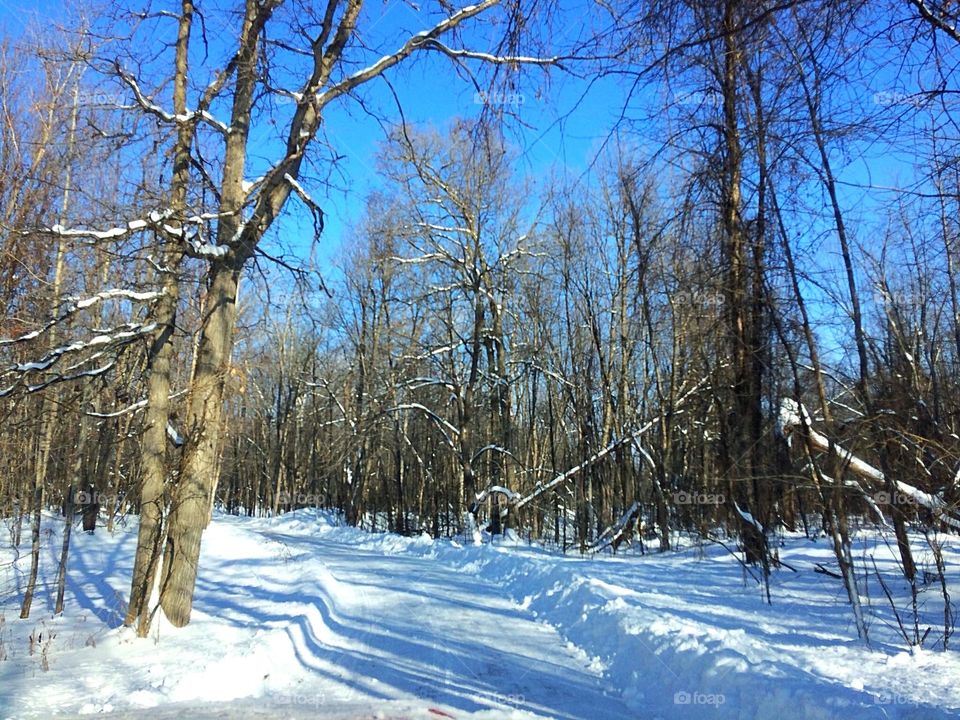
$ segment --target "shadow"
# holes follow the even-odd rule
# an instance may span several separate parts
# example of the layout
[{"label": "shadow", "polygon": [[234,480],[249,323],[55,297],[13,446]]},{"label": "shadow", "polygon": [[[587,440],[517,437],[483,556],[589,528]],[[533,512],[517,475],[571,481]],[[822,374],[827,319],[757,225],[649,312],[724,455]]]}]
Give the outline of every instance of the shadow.
[{"label": "shadow", "polygon": [[[353,692],[385,700],[413,696],[469,712],[509,708],[562,719],[598,717],[598,710],[607,719],[634,717],[619,700],[604,693],[595,674],[577,665],[558,636],[550,629],[534,621],[530,614],[504,599],[504,592],[465,574],[456,574],[431,560],[380,554],[289,535],[283,539],[291,546],[312,546],[314,562],[322,558],[323,576],[310,577],[309,563],[288,560],[211,563],[205,567],[211,576],[229,568],[233,578],[255,570],[258,575],[256,582],[215,582],[201,570],[196,608],[240,627],[282,628],[301,667]],[[347,598],[337,598],[338,591],[346,589]],[[298,566],[299,575],[292,577],[291,566]]]},{"label": "shadow", "polygon": [[[121,627],[126,613],[126,593],[120,593],[106,581],[107,575],[124,578],[132,576],[132,564],[126,562],[129,548],[125,548],[119,538],[110,538],[110,542],[104,542],[96,535],[82,535],[71,540],[73,544],[68,562],[66,587],[81,608],[96,616],[110,631]],[[82,545],[97,543],[108,552],[100,554],[102,561],[98,563],[98,567],[91,567],[87,560],[96,554],[89,552]]]}]

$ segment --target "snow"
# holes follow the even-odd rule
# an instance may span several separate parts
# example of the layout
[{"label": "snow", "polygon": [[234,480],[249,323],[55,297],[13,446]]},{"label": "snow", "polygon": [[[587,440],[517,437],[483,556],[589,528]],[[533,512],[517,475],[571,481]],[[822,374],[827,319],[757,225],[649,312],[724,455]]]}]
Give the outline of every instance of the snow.
[{"label": "snow", "polygon": [[350,89],[379,75],[402,60],[416,50],[425,46],[424,39],[439,36],[451,29],[457,27],[462,21],[483,11],[496,4],[498,0],[485,0],[477,5],[469,5],[453,12],[431,28],[411,35],[403,45],[392,54],[384,56],[372,64],[353,73],[326,90],[317,93],[317,101],[321,107]]},{"label": "snow", "polygon": [[117,288],[104,291],[87,298],[73,298],[71,299],[77,309],[83,309],[91,306],[104,300],[117,298],[145,302],[153,301],[159,298],[164,294],[164,290],[156,291],[142,291],[142,292],[126,289]]},{"label": "snow", "polygon": [[224,245],[218,245],[191,240],[190,245],[192,255],[196,257],[212,259],[223,258],[229,253],[229,247]]},{"label": "snow", "polygon": [[[503,486],[499,485],[491,485],[482,491],[475,494],[475,499],[477,503],[483,503],[491,494],[501,494],[510,502],[520,498],[518,494]],[[488,445],[475,453],[474,459],[486,450],[491,449],[501,451],[507,454],[505,450],[495,445]]]},{"label": "snow", "polygon": [[733,503],[737,512],[745,522],[751,525],[762,534],[764,533],[764,528],[754,517],[749,511],[741,509],[737,503]]},{"label": "snow", "polygon": [[[294,177],[286,172],[283,177],[302,201],[310,208],[319,210],[320,206]],[[301,130],[301,137],[309,137],[310,135],[307,131]]]},{"label": "snow", "polygon": [[[526,64],[543,65],[556,64],[560,58],[554,57],[547,57],[543,58],[531,56],[517,56],[513,55],[503,56],[469,50],[451,48],[435,39],[432,46],[453,57],[463,57],[495,64]],[[426,34],[421,35],[426,38]]]},{"label": "snow", "polygon": [[143,110],[156,116],[169,123],[184,124],[193,122],[198,117],[212,127],[225,134],[229,134],[231,129],[224,123],[216,118],[208,110],[201,110],[198,115],[197,111],[188,110],[184,113],[174,114],[165,110],[148,96],[144,94],[136,79],[118,66],[117,70],[120,77],[133,92],[137,103]]},{"label": "snow", "polygon": [[117,343],[151,333],[158,327],[155,323],[140,325],[133,323],[124,326],[125,330],[115,329],[112,334],[98,334],[87,340],[78,340],[50,351],[40,360],[15,364],[5,369],[3,373],[10,372],[25,373],[49,369],[62,356],[89,348]]},{"label": "snow", "polygon": [[261,175],[253,180],[247,180],[245,179],[241,181],[241,187],[244,193],[248,194],[255,188],[260,185],[264,181],[265,177]]},{"label": "snow", "polygon": [[210,112],[204,110],[200,112],[200,117],[211,126],[225,134],[229,134],[231,132],[231,128],[226,124],[213,116]]},{"label": "snow", "polygon": [[[767,606],[757,585],[745,585],[738,561],[720,548],[687,546],[679,552],[644,556],[565,556],[525,545],[515,537],[474,546],[417,536],[374,535],[340,525],[332,514],[305,509],[269,520],[216,515],[205,536],[193,620],[180,631],[158,620],[148,639],[138,640],[122,624],[136,535],[135,522],[93,535],[75,534],[65,615],[51,617],[60,521],[49,517],[40,591],[30,620],[17,620],[17,591],[26,574],[28,538],[14,566],[9,548],[0,554],[0,672],[0,718],[30,719],[97,714],[121,720],[144,716],[166,718],[450,717],[507,718],[757,718],[866,720],[876,718],[939,720],[960,717],[960,660],[956,651],[909,651],[896,638],[888,606],[874,601],[870,648],[855,640],[841,583],[812,569],[833,562],[829,540],[788,537],[779,554],[798,571],[775,570],[771,577],[773,606]],[[891,583],[896,561],[889,547],[870,531],[856,536],[856,553],[873,557]],[[922,595],[936,636],[937,596],[933,588]],[[947,537],[944,557],[952,569],[960,558],[956,544]],[[44,633],[31,656],[29,635]]]},{"label": "snow", "polygon": [[[791,398],[783,398],[780,404],[779,423],[781,430],[789,435],[794,427],[799,427],[807,433],[813,445],[822,451],[828,451],[831,446],[828,438],[814,429],[807,411]],[[934,511],[940,521],[960,530],[960,521],[949,514],[950,509],[943,497],[925,492],[899,479],[894,479],[894,484],[899,492],[910,497],[913,501]],[[844,464],[853,472],[861,477],[874,481],[882,486],[886,479],[881,471],[858,457],[835,442],[832,447]]]},{"label": "snow", "polygon": [[186,442],[171,422],[168,422],[166,428],[166,433],[168,438],[175,447],[182,447]]},{"label": "snow", "polygon": [[124,236],[130,232],[141,229],[145,226],[140,224],[142,221],[135,220],[123,227],[115,227],[105,231],[87,230],[69,229],[59,224],[55,224],[49,230],[53,234],[65,237],[90,237],[96,239],[103,240],[115,238]]}]

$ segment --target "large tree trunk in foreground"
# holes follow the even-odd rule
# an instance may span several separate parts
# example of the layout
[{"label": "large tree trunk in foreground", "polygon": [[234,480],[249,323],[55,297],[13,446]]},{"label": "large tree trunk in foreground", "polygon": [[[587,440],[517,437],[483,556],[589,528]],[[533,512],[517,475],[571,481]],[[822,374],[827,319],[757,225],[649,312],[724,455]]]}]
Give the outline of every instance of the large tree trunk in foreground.
[{"label": "large tree trunk in foreground", "polygon": [[142,445],[142,472],[138,542],[131,588],[131,594],[125,624],[130,625],[136,623],[138,636],[145,637],[149,632],[150,621],[149,602],[152,593],[163,542],[164,487],[167,470],[165,458],[169,412],[171,360],[173,353],[172,338],[176,312],[176,280],[165,284],[166,293],[158,303],[156,316],[160,329],[151,349],[151,364],[148,376],[148,401]]},{"label": "large tree trunk in foreground", "polygon": [[[173,338],[179,294],[179,268],[183,259],[183,251],[178,240],[169,238],[165,243],[162,268],[159,272],[164,293],[155,306],[153,318],[158,327],[150,349],[150,363],[147,375],[147,405],[142,444],[142,471],[138,541],[131,587],[131,594],[125,624],[136,624],[138,637],[147,637],[151,618],[149,604],[153,590],[164,537],[164,492],[167,473],[166,454],[167,432],[170,416],[171,363],[173,356]],[[183,123],[179,128],[174,153],[174,164],[171,191],[171,208],[175,215],[174,226],[185,212],[190,169],[190,152],[194,130],[191,124]],[[178,32],[174,86],[174,107],[177,114],[186,114],[189,40],[193,13],[193,0],[183,0]]]},{"label": "large tree trunk in foreground", "polygon": [[238,284],[243,260],[232,257],[213,269],[212,282],[207,303],[208,314],[205,318],[187,410],[185,444],[178,481],[173,494],[164,558],[160,600],[164,613],[174,626],[181,627],[189,623],[199,560],[201,536],[208,520],[213,495],[217,482],[216,469],[226,373],[233,344]]}]

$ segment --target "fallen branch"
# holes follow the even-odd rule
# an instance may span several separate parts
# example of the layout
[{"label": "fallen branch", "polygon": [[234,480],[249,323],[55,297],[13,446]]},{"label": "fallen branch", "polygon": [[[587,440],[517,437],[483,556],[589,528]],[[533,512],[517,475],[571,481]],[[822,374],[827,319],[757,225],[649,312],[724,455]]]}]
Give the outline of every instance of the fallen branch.
[{"label": "fallen branch", "polygon": [[[830,452],[831,444],[828,438],[814,429],[810,418],[805,409],[792,399],[786,398],[781,400],[780,417],[780,425],[786,434],[798,427],[805,431],[810,442],[813,447],[824,452]],[[910,497],[916,502],[932,511],[935,517],[955,529],[960,529],[960,520],[948,515],[948,506],[943,497],[925,492],[900,480],[893,480],[894,484],[899,491]],[[832,449],[853,473],[864,479],[885,485],[886,478],[883,472],[862,460],[838,444],[833,442]]]},{"label": "fallen branch", "polygon": [[596,541],[586,551],[592,555],[612,546],[615,551],[622,542],[627,533],[633,529],[640,511],[640,502],[634,501],[630,507],[624,512],[615,524],[606,529]]}]

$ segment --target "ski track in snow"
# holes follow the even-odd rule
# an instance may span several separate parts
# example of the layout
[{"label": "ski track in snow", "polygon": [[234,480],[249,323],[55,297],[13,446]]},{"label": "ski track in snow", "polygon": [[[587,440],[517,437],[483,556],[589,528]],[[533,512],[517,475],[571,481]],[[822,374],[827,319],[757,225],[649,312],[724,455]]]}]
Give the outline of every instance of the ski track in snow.
[{"label": "ski track in snow", "polygon": [[[31,620],[16,620],[19,595],[4,597],[24,578],[4,573],[5,551],[0,550],[0,658],[0,720],[100,716],[123,720],[146,717],[162,720],[353,718],[554,718],[670,720],[944,720],[960,717],[960,660],[956,651],[907,653],[895,637],[888,606],[874,597],[869,650],[856,640],[840,584],[812,571],[813,563],[830,564],[829,544],[795,538],[781,554],[801,572],[777,571],[772,578],[773,606],[766,606],[757,586],[743,579],[737,561],[714,546],[703,557],[693,550],[644,557],[564,557],[504,541],[479,546],[369,533],[336,525],[329,514],[301,510],[272,520],[217,516],[205,535],[193,619],[187,629],[172,629],[158,616],[149,640],[135,640],[122,624],[136,534],[135,526],[74,537],[65,616],[51,619],[59,521],[50,517],[38,593]],[[894,568],[891,547],[865,534],[859,552],[875,556],[881,568]],[[936,588],[922,597],[935,630]],[[956,587],[957,548],[949,547],[950,587]],[[44,633],[29,655],[27,637]],[[50,671],[41,670],[45,648]]]}]

